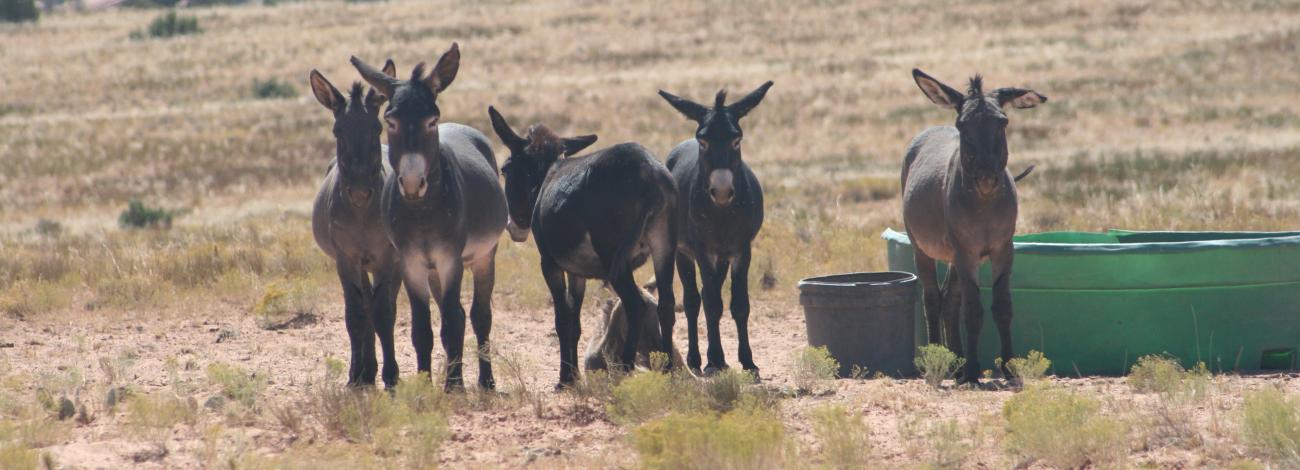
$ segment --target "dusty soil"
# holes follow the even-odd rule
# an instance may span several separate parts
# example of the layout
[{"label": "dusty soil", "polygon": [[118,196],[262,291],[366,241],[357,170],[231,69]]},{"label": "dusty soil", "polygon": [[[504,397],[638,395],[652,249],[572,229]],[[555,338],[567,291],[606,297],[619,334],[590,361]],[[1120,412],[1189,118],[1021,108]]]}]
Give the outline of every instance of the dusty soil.
[{"label": "dusty soil", "polygon": [[[164,364],[169,357],[185,365],[180,378],[202,384],[203,370],[208,363],[225,362],[265,373],[270,380],[264,399],[288,404],[304,394],[308,384],[322,379],[326,356],[347,357],[341,308],[333,303],[321,311],[316,322],[293,329],[270,331],[259,328],[243,306],[220,303],[194,306],[189,312],[165,314],[81,312],[34,321],[0,319],[0,356],[11,372],[39,378],[79,368],[88,384],[103,380],[98,361],[133,349],[138,355],[128,379],[132,387],[145,392],[166,388],[171,380]],[[549,311],[514,311],[498,308],[493,334],[498,347],[526,362],[528,388],[542,390],[549,403],[539,418],[529,406],[489,404],[451,412],[451,435],[441,455],[440,464],[449,467],[583,466],[632,467],[637,459],[627,440],[627,430],[608,420],[602,403],[551,390],[557,375],[557,346]],[[972,448],[964,468],[1004,468],[1017,464],[1000,443],[1002,403],[1015,392],[996,380],[984,390],[933,390],[919,380],[869,379],[837,381],[824,393],[782,400],[781,413],[789,431],[815,462],[815,445],[806,413],[822,403],[839,402],[864,413],[871,430],[872,454],[883,463],[913,465],[928,460],[934,443],[907,439],[942,419],[957,418]],[[209,456],[201,425],[175,427],[161,456],[154,447],[123,432],[125,418],[121,413],[100,416],[90,423],[76,426],[65,440],[46,449],[59,464],[74,468],[200,468]],[[1223,465],[1245,455],[1234,439],[1237,407],[1244,390],[1277,383],[1292,391],[1300,388],[1295,374],[1251,377],[1217,376],[1212,398],[1194,410],[1195,431],[1204,443],[1194,446],[1162,445],[1140,426],[1134,426],[1130,464],[1175,468]],[[754,354],[763,372],[762,386],[790,388],[791,354],[806,344],[802,315],[794,305],[758,301],[752,320]],[[1139,424],[1159,400],[1153,396],[1134,395],[1121,378],[1053,378],[1066,387],[1103,397],[1109,412],[1126,415]],[[222,446],[243,444],[245,451],[274,454],[289,448],[296,439],[265,415],[250,426],[225,429]],[[410,378],[414,367],[407,320],[399,323],[399,354],[404,377]],[[584,315],[584,340],[597,331],[598,313],[589,309]],[[734,328],[723,328],[729,356],[734,357]],[[195,398],[201,403],[215,390],[200,386]],[[504,393],[517,392],[504,379],[497,369]],[[467,366],[467,383],[473,383],[476,366]],[[79,402],[103,401],[103,396],[81,396]],[[684,329],[679,322],[677,342],[684,346]],[[206,409],[204,420],[221,420]],[[589,295],[607,296],[605,292],[589,288]]]}]

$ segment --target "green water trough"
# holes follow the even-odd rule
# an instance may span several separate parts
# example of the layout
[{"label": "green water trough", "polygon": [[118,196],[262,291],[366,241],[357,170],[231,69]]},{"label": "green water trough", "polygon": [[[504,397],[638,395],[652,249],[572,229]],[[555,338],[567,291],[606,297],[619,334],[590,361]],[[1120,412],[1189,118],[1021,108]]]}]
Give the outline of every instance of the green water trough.
[{"label": "green water trough", "polygon": [[[1300,232],[1139,232],[1114,230],[1107,232],[1053,232],[1021,235],[1014,238],[1016,255],[1011,284],[1014,309],[1013,344],[1017,357],[1038,349],[1051,359],[1056,375],[1124,375],[1139,356],[1165,353],[1177,357],[1189,368],[1201,360],[1213,371],[1294,370],[1300,341]],[[906,234],[887,229],[881,236],[887,241],[889,270],[915,272],[912,246]],[[982,364],[992,365],[997,352],[997,331],[990,317],[986,317],[981,337],[980,356]],[[991,276],[987,262],[979,274],[985,315],[989,315]],[[926,329],[920,301],[916,305],[916,344],[926,344]],[[941,280],[946,266],[939,269]]]}]

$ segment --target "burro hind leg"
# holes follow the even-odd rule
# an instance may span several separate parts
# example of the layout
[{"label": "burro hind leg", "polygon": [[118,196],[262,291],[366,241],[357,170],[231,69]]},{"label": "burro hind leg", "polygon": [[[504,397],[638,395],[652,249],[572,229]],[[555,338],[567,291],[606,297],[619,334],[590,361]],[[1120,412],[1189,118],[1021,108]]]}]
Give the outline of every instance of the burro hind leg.
[{"label": "burro hind leg", "polygon": [[478,380],[479,387],[483,389],[495,389],[495,382],[492,370],[492,357],[493,351],[490,339],[492,323],[492,314],[491,299],[494,288],[495,272],[495,258],[496,248],[494,247],[488,255],[470,266],[473,277],[473,297],[470,312],[470,318],[477,344],[477,354],[479,371]]},{"label": "burro hind leg", "polygon": [[[655,273],[656,292],[658,299],[656,312],[658,319],[659,338],[661,343],[657,347],[668,359],[663,364],[670,370],[673,366],[672,357],[674,353],[672,335],[675,322],[675,300],[673,276],[676,253],[676,230],[671,221],[675,220],[670,212],[660,216],[659,222],[652,225],[648,240],[651,250],[652,262]],[[627,336],[627,342],[639,343],[640,337]],[[636,296],[641,297],[640,289]]]},{"label": "burro hind leg", "polygon": [[945,344],[941,330],[941,293],[937,280],[937,270],[934,259],[922,252],[919,248],[914,246],[914,257],[916,273],[922,287],[924,315],[926,322],[929,344]]}]

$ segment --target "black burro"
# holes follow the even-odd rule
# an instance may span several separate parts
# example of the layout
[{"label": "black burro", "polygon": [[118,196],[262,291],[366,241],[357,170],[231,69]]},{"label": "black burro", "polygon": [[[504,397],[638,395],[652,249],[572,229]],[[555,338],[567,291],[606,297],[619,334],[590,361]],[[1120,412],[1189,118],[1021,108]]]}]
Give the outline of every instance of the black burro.
[{"label": "black burro", "polygon": [[381,195],[382,225],[397,252],[397,258],[412,308],[412,336],[419,372],[430,372],[433,341],[429,304],[436,301],[441,314],[441,337],[447,357],[445,388],[463,389],[462,362],[466,315],[460,301],[463,272],[466,267],[473,273],[473,297],[469,315],[479,347],[479,387],[486,389],[494,388],[489,337],[492,319],[491,305],[497,244],[507,220],[505,196],[499,181],[496,160],[487,137],[473,128],[453,123],[441,123],[436,99],[455,79],[461,53],[454,42],[428,75],[424,74],[424,64],[416,65],[409,80],[398,80],[352,57],[352,62],[364,79],[390,100],[383,117],[387,125],[390,163],[395,171],[387,177]]},{"label": "black burro", "polygon": [[[634,143],[623,143],[579,157],[570,157],[595,142],[596,135],[562,138],[543,125],[531,126],[527,138],[518,136],[495,108],[488,108],[493,128],[512,154],[502,169],[510,208],[510,233],[516,242],[526,241],[530,229],[541,257],[541,270],[553,300],[556,330],[560,344],[560,388],[573,384],[577,376],[581,310],[587,279],[604,279],[618,296],[627,314],[626,338],[640,338],[647,306],[632,273],[650,258],[659,287],[657,311],[662,342],[657,350],[671,354],[675,303],[672,285],[677,197],[671,174],[646,148]],[[626,372],[633,365],[639,341],[624,341],[617,368]]]},{"label": "black burro", "polygon": [[[677,145],[669,155],[667,163],[678,189],[679,211],[676,265],[683,285],[683,301],[688,330],[687,365],[698,372],[701,364],[697,335],[697,322],[702,297],[708,337],[707,364],[703,372],[709,375],[727,367],[721,343],[719,328],[723,307],[721,291],[729,268],[731,273],[730,310],[737,329],[739,361],[744,369],[757,375],[759,371],[753,360],[749,340],[748,320],[750,311],[748,285],[748,274],[751,261],[752,244],[762,225],[764,217],[763,193],[757,177],[742,158],[743,132],[738,122],[760,103],[773,83],[769,81],[731,105],[725,105],[726,91],[719,91],[711,108],[660,90],[659,94],[678,111],[697,124],[695,136]],[[697,289],[695,268],[697,264],[703,283],[702,291]]]},{"label": "black burro", "polygon": [[[917,274],[922,283],[929,342],[945,345],[966,358],[961,382],[978,383],[981,368],[978,358],[978,343],[983,317],[978,281],[978,268],[985,259],[992,260],[993,290],[992,314],[1000,335],[1003,376],[1012,377],[1005,364],[1012,356],[1011,331],[1012,309],[1010,286],[1013,258],[1012,238],[1016,228],[1018,205],[1015,182],[1029,173],[1033,166],[1014,179],[1007,169],[1008,153],[1004,107],[1031,108],[1047,101],[1046,97],[1029,89],[1001,88],[984,93],[981,76],[971,78],[967,94],[959,92],[914,68],[913,79],[932,102],[957,113],[955,126],[931,127],[914,138],[907,149],[901,175],[904,225],[913,244]],[[936,259],[950,264],[943,290],[937,286]],[[965,322],[966,348],[962,349],[959,319]]]},{"label": "black burro", "polygon": [[[315,98],[334,115],[333,133],[336,143],[336,153],[322,182],[314,203],[312,218],[313,236],[319,248],[334,260],[345,303],[345,321],[350,341],[351,355],[348,379],[350,385],[374,385],[377,372],[375,338],[377,333],[384,353],[383,382],[389,388],[396,384],[398,371],[393,342],[396,297],[400,282],[394,250],[380,224],[379,193],[385,177],[392,172],[383,159],[380,140],[381,128],[377,113],[385,98],[374,90],[365,91],[360,83],[354,83],[347,99],[318,71],[312,69],[309,79]],[[390,60],[385,66],[385,73],[393,73],[393,65]]]}]

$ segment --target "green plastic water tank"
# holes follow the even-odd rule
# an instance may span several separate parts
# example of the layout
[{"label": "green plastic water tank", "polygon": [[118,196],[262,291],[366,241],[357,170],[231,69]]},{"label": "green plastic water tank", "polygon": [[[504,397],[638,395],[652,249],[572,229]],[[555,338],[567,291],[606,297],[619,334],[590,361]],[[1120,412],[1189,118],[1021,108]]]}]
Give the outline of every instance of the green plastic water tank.
[{"label": "green plastic water tank", "polygon": [[[1202,360],[1214,371],[1295,370],[1297,351],[1300,346],[1300,232],[1140,232],[1113,230],[1106,232],[1053,232],[1021,235],[1014,238],[1016,255],[1011,284],[1015,316],[1012,327],[1015,355],[1022,356],[1032,349],[1042,351],[1052,360],[1056,375],[1124,374],[1140,355],[1167,353],[1181,359],[1187,368]],[[887,229],[881,236],[887,241],[890,270],[916,272],[911,243],[906,234]],[[986,317],[981,337],[981,363],[991,365],[997,353],[997,333],[991,317]],[[980,282],[986,316],[991,299],[991,273],[987,262],[981,269]],[[925,344],[926,332],[921,303],[916,308],[917,344]],[[938,271],[942,280],[946,266]]]}]

